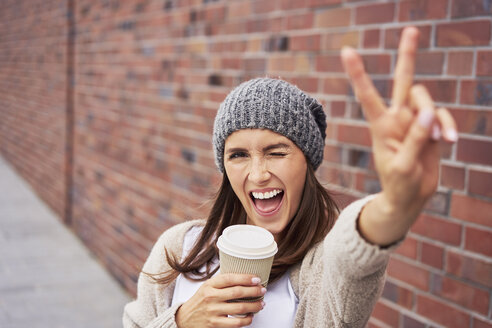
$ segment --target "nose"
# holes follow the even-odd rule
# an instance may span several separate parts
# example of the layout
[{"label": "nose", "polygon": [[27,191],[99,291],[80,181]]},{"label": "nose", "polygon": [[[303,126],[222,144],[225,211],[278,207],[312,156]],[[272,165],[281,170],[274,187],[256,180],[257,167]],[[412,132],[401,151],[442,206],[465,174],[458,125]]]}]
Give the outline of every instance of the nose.
[{"label": "nose", "polygon": [[258,185],[260,185],[264,183],[270,179],[271,175],[268,169],[267,161],[263,158],[253,157],[253,158],[250,163],[250,168],[248,178],[250,181]]}]

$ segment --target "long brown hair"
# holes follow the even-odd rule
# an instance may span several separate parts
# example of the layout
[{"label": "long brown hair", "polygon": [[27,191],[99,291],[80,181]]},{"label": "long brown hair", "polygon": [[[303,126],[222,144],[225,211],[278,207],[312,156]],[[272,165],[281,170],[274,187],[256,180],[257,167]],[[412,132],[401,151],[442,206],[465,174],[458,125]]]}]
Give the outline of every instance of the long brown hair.
[{"label": "long brown hair", "polygon": [[[338,207],[327,191],[319,182],[316,177],[312,166],[308,164],[302,198],[297,212],[293,218],[278,236],[278,252],[274,259],[269,281],[272,282],[278,279],[293,265],[301,261],[309,250],[317,243],[321,241],[331,229],[338,214]],[[216,196],[209,216],[203,229],[195,245],[185,258],[180,261],[175,254],[171,254],[166,250],[167,261],[173,270],[158,274],[145,273],[158,283],[167,284],[172,282],[181,272],[190,279],[201,281],[208,279],[214,275],[218,268],[212,266],[212,261],[218,257],[218,250],[216,246],[216,241],[224,229],[230,225],[246,223],[246,214],[240,201],[234,192],[226,174],[224,172],[222,183]]]}]

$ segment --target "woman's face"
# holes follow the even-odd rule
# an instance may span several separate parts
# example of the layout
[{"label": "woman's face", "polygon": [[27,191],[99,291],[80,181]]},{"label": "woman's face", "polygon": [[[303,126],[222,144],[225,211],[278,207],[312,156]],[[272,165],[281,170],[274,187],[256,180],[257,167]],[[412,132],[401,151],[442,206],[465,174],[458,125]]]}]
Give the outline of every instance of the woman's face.
[{"label": "woman's face", "polygon": [[247,214],[247,223],[262,227],[268,230],[275,236],[283,230],[298,210],[306,177],[307,163],[303,152],[289,139],[279,134],[266,129],[243,129],[234,132],[226,139],[224,154],[224,167],[233,189],[240,200]]}]

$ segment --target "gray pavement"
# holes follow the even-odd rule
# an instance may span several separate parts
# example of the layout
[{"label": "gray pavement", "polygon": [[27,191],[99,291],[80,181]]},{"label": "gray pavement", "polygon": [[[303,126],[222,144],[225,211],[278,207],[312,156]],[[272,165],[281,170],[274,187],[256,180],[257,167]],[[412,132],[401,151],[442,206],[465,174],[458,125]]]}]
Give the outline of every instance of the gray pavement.
[{"label": "gray pavement", "polygon": [[35,194],[30,187],[7,163],[0,155],[0,328],[46,327],[75,328],[122,327],[121,319],[124,304],[131,299],[118,284],[91,255],[80,241]]}]

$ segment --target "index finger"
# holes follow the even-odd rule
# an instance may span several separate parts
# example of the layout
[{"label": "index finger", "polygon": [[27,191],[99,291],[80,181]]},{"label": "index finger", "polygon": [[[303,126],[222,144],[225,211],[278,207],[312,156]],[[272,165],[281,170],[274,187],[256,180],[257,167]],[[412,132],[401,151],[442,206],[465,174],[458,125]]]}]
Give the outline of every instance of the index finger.
[{"label": "index finger", "polygon": [[364,112],[369,120],[375,119],[385,112],[386,107],[377,90],[365,70],[362,60],[355,50],[349,47],[343,47],[341,54],[342,62],[345,70],[349,76],[355,93],[363,108]]},{"label": "index finger", "polygon": [[260,284],[261,280],[260,278],[254,275],[248,274],[224,273],[222,273],[217,275],[210,279],[210,283],[211,283],[213,287],[220,289],[238,285],[247,286],[255,286]]},{"label": "index finger", "polygon": [[418,31],[415,27],[408,27],[403,30],[401,40],[399,46],[397,63],[395,69],[392,98],[392,108],[401,108],[405,103],[409,95],[410,89],[413,83],[413,78],[415,67],[415,56],[417,47]]}]

